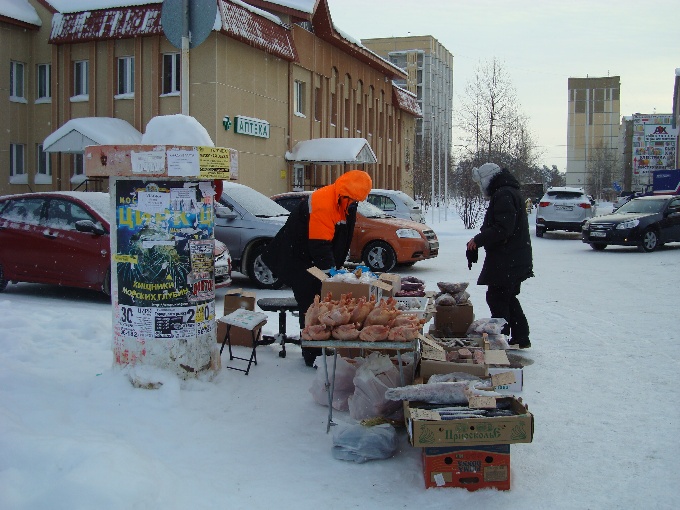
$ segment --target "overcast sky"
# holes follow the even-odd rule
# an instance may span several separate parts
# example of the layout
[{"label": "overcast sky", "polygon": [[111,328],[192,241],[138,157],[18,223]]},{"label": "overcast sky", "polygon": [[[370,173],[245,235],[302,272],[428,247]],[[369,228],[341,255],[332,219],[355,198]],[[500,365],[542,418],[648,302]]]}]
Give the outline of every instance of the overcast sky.
[{"label": "overcast sky", "polygon": [[653,2],[626,0],[573,0],[569,2],[541,2],[526,0],[364,0],[328,0],[333,21],[340,29],[357,38],[392,37],[432,35],[454,55],[454,110],[479,62],[496,57],[504,66],[516,90],[522,112],[530,117],[529,125],[544,154],[540,162],[549,166],[555,163],[562,172],[566,169],[567,104],[567,82],[570,77],[621,76],[621,116],[636,113],[671,113],[675,69],[680,67],[680,3],[676,0],[660,0]]}]

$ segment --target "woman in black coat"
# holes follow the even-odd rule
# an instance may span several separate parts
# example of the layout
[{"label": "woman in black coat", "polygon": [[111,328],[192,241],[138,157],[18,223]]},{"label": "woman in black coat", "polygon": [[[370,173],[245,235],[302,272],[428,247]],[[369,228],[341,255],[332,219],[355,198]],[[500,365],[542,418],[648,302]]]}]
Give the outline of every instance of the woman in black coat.
[{"label": "woman in black coat", "polygon": [[480,232],[468,242],[467,250],[475,250],[481,247],[485,247],[486,255],[482,270],[477,281],[478,285],[488,285],[486,300],[492,316],[505,319],[508,324],[503,332],[511,335],[510,344],[523,348],[530,348],[529,325],[518,299],[522,282],[533,275],[532,251],[526,210],[519,188],[519,183],[507,169],[501,169],[497,164],[487,163],[473,170],[473,180],[478,183],[483,194],[490,200]]}]

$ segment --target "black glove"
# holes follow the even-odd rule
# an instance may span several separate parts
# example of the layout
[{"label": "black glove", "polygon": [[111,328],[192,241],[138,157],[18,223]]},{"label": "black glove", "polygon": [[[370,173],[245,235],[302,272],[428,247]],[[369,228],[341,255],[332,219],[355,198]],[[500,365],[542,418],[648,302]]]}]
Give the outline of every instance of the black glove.
[{"label": "black glove", "polygon": [[478,249],[471,250],[467,249],[469,250],[466,250],[466,257],[468,261],[468,267],[470,271],[473,263],[477,263],[478,261]]}]

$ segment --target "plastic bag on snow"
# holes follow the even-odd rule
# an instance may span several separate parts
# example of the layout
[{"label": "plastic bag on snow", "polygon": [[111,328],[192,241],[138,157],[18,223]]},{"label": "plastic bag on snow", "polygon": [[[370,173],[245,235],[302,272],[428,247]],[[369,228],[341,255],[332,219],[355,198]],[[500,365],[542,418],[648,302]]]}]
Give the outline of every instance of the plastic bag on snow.
[{"label": "plastic bag on snow", "polygon": [[[332,405],[335,410],[342,411],[346,411],[349,409],[348,402],[348,398],[353,394],[355,389],[353,380],[356,374],[357,366],[341,357],[337,357],[337,362],[335,376],[335,382]],[[324,370],[318,369],[315,377],[309,391],[317,403],[321,405],[328,406],[328,389],[326,386],[326,378]],[[329,377],[331,377],[332,361],[329,361]]]},{"label": "plastic bag on snow", "polygon": [[384,424],[368,427],[358,424],[346,424],[340,423],[333,427],[333,447],[332,451],[334,458],[342,460],[350,460],[358,463],[362,463],[371,460],[390,458],[395,454],[398,446],[398,440],[396,431],[390,424]]}]

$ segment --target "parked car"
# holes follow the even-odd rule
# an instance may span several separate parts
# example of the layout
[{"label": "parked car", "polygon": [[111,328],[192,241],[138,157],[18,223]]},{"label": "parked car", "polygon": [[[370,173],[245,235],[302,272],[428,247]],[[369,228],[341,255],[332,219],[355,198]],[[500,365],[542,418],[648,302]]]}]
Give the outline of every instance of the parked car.
[{"label": "parked car", "polygon": [[621,196],[613,203],[612,212],[616,211],[623,205],[627,203],[634,198],[644,195],[642,193],[632,192],[622,192]]},{"label": "parked car", "polygon": [[[110,270],[111,264],[110,241],[110,202],[108,193],[71,191],[22,194],[0,197],[0,291],[4,290],[8,283],[28,282],[59,285],[97,290],[110,296],[111,283]],[[225,244],[216,242],[215,251],[215,280],[218,287],[229,285],[231,281],[231,257]]]},{"label": "parked car", "polygon": [[542,237],[546,231],[557,230],[573,232],[580,232],[585,221],[593,217],[596,209],[588,195],[581,188],[565,187],[551,187],[540,199],[536,213],[536,237]]},{"label": "parked car", "polygon": [[[374,272],[390,272],[397,264],[406,265],[411,265],[418,261],[436,257],[438,253],[439,245],[435,232],[426,225],[411,220],[391,217],[378,208],[365,201],[359,203],[355,228],[348,258],[349,262],[363,262]],[[273,200],[290,211],[299,204],[300,200],[305,199],[310,195],[311,191],[285,193],[272,196]]]},{"label": "parked car", "polygon": [[215,215],[215,237],[226,244],[232,256],[233,269],[249,277],[258,288],[280,288],[282,285],[262,262],[260,256],[267,243],[276,235],[287,219],[289,211],[254,189],[238,183],[224,181],[222,195],[216,200]]},{"label": "parked car", "polygon": [[408,195],[402,191],[398,190],[378,189],[372,189],[367,198],[366,201],[384,211],[387,214],[399,218],[409,219],[421,223],[425,222],[420,206]]},{"label": "parked car", "polygon": [[594,250],[603,250],[609,245],[637,246],[640,251],[650,252],[667,242],[680,242],[680,196],[672,195],[655,195],[634,198],[622,206],[614,213],[600,216],[586,221],[582,231],[582,241],[589,244]]}]

